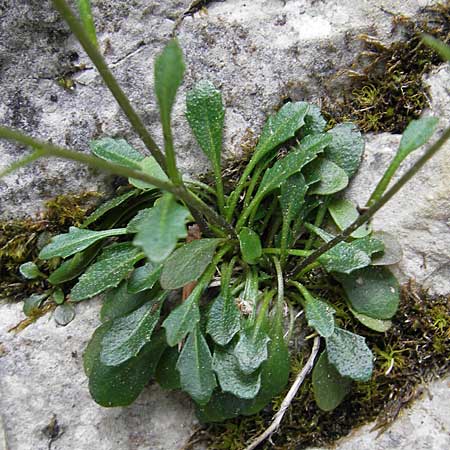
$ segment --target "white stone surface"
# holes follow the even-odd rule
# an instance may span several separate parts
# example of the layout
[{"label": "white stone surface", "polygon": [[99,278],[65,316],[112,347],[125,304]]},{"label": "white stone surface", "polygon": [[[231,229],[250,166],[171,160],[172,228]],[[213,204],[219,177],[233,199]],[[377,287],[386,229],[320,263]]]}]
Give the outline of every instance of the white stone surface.
[{"label": "white stone surface", "polygon": [[[194,144],[183,117],[184,107],[183,93],[198,79],[208,78],[221,88],[227,109],[225,143],[228,154],[239,154],[243,140],[257,135],[265,118],[279,106],[283,99],[312,100],[323,95],[324,81],[351,63],[359,46],[356,36],[364,32],[389,41],[390,17],[384,10],[413,15],[426,3],[422,0],[340,0],[228,0],[209,3],[208,14],[201,12],[184,19],[177,32],[187,60],[186,80],[176,106],[174,120],[180,162],[188,172],[203,171],[208,165]],[[54,450],[108,450],[181,449],[196,422],[191,405],[182,394],[169,395],[151,385],[130,408],[107,409],[99,407],[90,399],[81,362],[82,351],[97,323],[98,301],[77,304],[77,318],[65,328],[59,327],[47,316],[16,336],[6,331],[23,318],[20,305],[0,304],[0,342],[6,353],[0,357],[0,410],[10,450],[48,450],[48,440],[42,431],[55,414],[62,431],[50,448]],[[130,130],[128,124],[74,40],[68,36],[49,3],[36,0],[4,0],[0,5],[0,123],[20,128],[36,136],[86,151],[89,139],[105,135],[125,137],[143,151],[142,145]],[[152,89],[152,60],[172,33],[175,19],[189,6],[191,1],[97,0],[94,9],[102,48],[115,74],[160,143],[161,137]],[[404,246],[405,258],[396,270],[403,279],[412,276],[450,293],[447,265],[450,250],[449,215],[449,151],[447,147],[404,192],[381,211],[374,222],[374,227],[395,233]],[[64,162],[44,161],[0,181],[0,217],[37,214],[43,200],[62,192],[77,192],[88,189],[107,189],[110,181],[92,171]],[[376,441],[366,428],[339,444],[339,449],[387,449],[443,450],[448,448],[449,417],[448,382],[433,384],[434,399],[417,402],[412,412],[405,412],[386,437]],[[350,193],[362,205],[400,142],[397,135],[370,136],[361,172],[354,180]],[[448,70],[446,66],[430,77],[434,113],[442,118],[441,127],[450,117]],[[74,75],[77,84],[75,91],[65,91],[53,80],[68,64],[75,50],[81,55],[75,64],[87,64],[86,69]],[[23,153],[23,149],[0,142],[0,170]]]}]

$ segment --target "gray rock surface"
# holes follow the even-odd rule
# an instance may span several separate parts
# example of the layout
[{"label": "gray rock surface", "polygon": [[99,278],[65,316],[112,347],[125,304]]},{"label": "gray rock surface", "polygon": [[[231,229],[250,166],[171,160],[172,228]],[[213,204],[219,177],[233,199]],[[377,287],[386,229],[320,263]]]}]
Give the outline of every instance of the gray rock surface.
[{"label": "gray rock surface", "polygon": [[[221,88],[227,108],[225,144],[229,154],[239,154],[242,145],[256,137],[265,118],[287,98],[312,100],[323,95],[326,80],[350,63],[359,47],[356,36],[364,32],[389,41],[390,17],[383,9],[412,15],[429,1],[272,0],[210,2],[207,14],[200,12],[185,18],[178,27],[178,34],[187,59],[186,80],[176,106],[173,122],[179,131],[176,135],[180,161],[187,172],[205,171],[207,163],[195,146],[184,119],[183,92],[199,79],[208,78]],[[20,305],[0,304],[0,410],[10,450],[48,449],[48,438],[43,431],[55,414],[61,431],[50,447],[54,450],[137,450],[182,448],[196,422],[190,404],[183,395],[169,395],[151,385],[131,408],[102,409],[90,399],[81,363],[81,353],[97,322],[98,301],[77,304],[77,318],[65,328],[57,327],[47,316],[16,336],[6,331],[23,318]],[[104,135],[125,137],[138,148],[144,150],[86,58],[47,2],[32,0],[2,0],[0,8],[0,123],[20,128],[36,136],[85,151],[89,140]],[[191,1],[99,0],[94,2],[100,42],[110,66],[159,142],[161,137],[152,89],[152,60],[171,34],[176,19],[188,8]],[[449,293],[447,271],[450,250],[449,215],[449,151],[447,147],[407,189],[380,213],[373,227],[396,233],[404,246],[405,257],[396,272],[405,279],[411,276]],[[61,161],[44,161],[0,181],[0,217],[37,214],[43,200],[59,193],[95,189],[109,189],[110,179],[85,168]],[[436,416],[434,410],[448,406],[448,383],[437,383],[435,400],[417,403],[414,416],[406,412],[392,430],[386,441],[375,441],[365,428],[361,440],[343,442],[339,448],[381,449],[406,448],[441,450],[446,447],[449,427],[448,414]],[[362,169],[352,184],[350,195],[362,205],[400,140],[397,135],[370,136]],[[430,76],[434,113],[443,118],[440,127],[450,118],[447,67]],[[25,151],[0,141],[0,170]],[[64,90],[54,79],[84,64],[85,68],[72,75],[76,83],[75,90]],[[423,439],[425,429],[434,436],[434,441]]]}]

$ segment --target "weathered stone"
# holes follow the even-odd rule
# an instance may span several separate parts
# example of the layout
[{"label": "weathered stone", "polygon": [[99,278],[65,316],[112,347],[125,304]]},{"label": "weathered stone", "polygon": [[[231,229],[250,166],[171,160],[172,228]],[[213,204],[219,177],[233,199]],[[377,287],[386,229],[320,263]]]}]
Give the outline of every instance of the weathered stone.
[{"label": "weathered stone", "polygon": [[[383,40],[390,40],[390,16],[385,10],[411,15],[430,2],[422,0],[351,1],[283,0],[227,0],[208,2],[208,15],[201,11],[180,21],[177,32],[187,60],[186,79],[176,104],[173,120],[180,164],[189,172],[204,171],[209,165],[194,143],[184,118],[184,92],[197,80],[208,78],[222,90],[226,107],[225,147],[228,155],[240,154],[242,145],[258,135],[265,118],[285,100],[315,100],[323,95],[327,79],[349,66],[359,48],[357,34],[367,33]],[[183,446],[196,422],[191,404],[182,394],[166,394],[152,384],[130,408],[107,409],[97,406],[89,396],[80,355],[98,321],[98,301],[77,304],[77,318],[65,328],[58,327],[50,317],[43,317],[17,336],[6,331],[23,318],[20,305],[2,304],[0,318],[0,409],[10,450],[48,449],[48,435],[57,434],[51,448],[57,450],[118,449],[175,449]],[[145,151],[77,43],[47,2],[32,0],[2,0],[0,9],[0,124],[19,128],[38,137],[87,152],[88,140],[104,135],[124,137],[141,150]],[[97,0],[94,7],[101,47],[112,70],[158,141],[162,141],[152,84],[153,57],[170,37],[176,21],[189,5],[191,1]],[[414,277],[450,293],[445,263],[449,261],[449,153],[447,148],[396,198],[374,219],[374,228],[392,232],[398,236],[405,250],[405,257],[396,270],[402,278]],[[59,193],[108,188],[111,179],[71,163],[53,160],[40,162],[0,181],[0,217],[36,214],[43,200]],[[426,400],[416,405],[414,420],[407,412],[394,426],[383,447],[374,444],[372,435],[363,430],[365,445],[358,441],[358,448],[398,448],[435,449],[447,448],[448,418],[435,410],[437,404]],[[362,169],[352,184],[350,195],[363,205],[399,142],[399,136],[384,135],[368,136],[368,146]],[[450,117],[447,67],[430,76],[433,113],[442,118],[441,127]],[[25,150],[1,141],[0,146],[0,170],[17,159]],[[60,77],[75,80],[75,90],[66,90],[55,81]],[[436,383],[436,398],[445,401],[448,385]],[[423,438],[425,428],[417,425],[424,420],[434,437],[433,443]],[[55,415],[60,428],[59,433],[49,425]]]}]

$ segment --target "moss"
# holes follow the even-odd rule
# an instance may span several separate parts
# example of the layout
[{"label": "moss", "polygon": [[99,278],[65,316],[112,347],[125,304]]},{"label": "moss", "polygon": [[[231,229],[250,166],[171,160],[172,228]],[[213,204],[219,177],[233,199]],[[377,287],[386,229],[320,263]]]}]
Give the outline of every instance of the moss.
[{"label": "moss", "polygon": [[450,3],[441,4],[423,9],[415,19],[393,14],[393,33],[401,34],[401,39],[389,45],[385,45],[374,38],[366,35],[360,36],[365,49],[355,60],[352,68],[345,73],[350,83],[350,88],[339,98],[332,94],[329,98],[323,100],[323,112],[329,121],[330,127],[339,122],[346,121],[355,122],[362,131],[401,133],[410,120],[417,118],[429,104],[427,89],[423,81],[423,75],[443,62],[436,53],[421,43],[420,34],[426,32],[448,43],[450,39]]},{"label": "moss", "polygon": [[13,300],[19,300],[32,293],[42,291],[45,287],[42,281],[36,280],[24,280],[19,273],[19,268],[22,263],[29,261],[33,261],[37,263],[41,271],[47,272],[56,261],[38,261],[37,256],[41,247],[47,242],[51,235],[67,231],[69,227],[79,225],[88,212],[92,209],[93,200],[100,195],[91,191],[78,195],[62,195],[54,198],[45,203],[44,211],[38,219],[29,218],[3,221],[0,222],[0,287],[1,297]]},{"label": "moss", "polygon": [[[392,328],[384,334],[373,332],[362,326],[346,320],[347,313],[343,304],[338,302],[340,319],[345,321],[348,329],[364,336],[376,355],[374,374],[370,381],[363,383],[355,383],[352,392],[338,408],[331,412],[323,412],[316,405],[313,397],[310,378],[305,381],[286,415],[278,433],[271,438],[276,449],[303,448],[328,444],[349,433],[353,428],[376,420],[376,428],[383,431],[395,420],[401,410],[421,394],[420,384],[442,376],[448,373],[450,368],[450,296],[433,297],[415,283],[411,282],[402,288],[401,304],[398,312],[394,319]],[[285,393],[272,401],[271,405],[256,416],[236,419],[220,424],[213,424],[198,430],[190,442],[207,441],[209,449],[242,449],[249,440],[268,426],[274,413],[284,397]],[[299,371],[308,355],[309,349],[299,353],[293,358],[293,374]],[[321,295],[336,299],[336,291],[321,290]],[[307,328],[305,323],[298,328]],[[264,448],[273,448],[269,443]]]}]

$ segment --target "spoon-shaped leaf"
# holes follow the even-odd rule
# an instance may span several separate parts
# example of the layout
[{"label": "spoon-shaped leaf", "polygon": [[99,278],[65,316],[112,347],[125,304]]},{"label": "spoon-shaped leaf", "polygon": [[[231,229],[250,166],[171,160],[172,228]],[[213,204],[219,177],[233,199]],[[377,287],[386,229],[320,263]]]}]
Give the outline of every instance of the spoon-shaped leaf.
[{"label": "spoon-shaped leaf", "polygon": [[51,239],[51,242],[42,249],[39,255],[39,259],[50,259],[57,256],[65,258],[74,254],[82,251],[98,241],[109,237],[123,235],[128,231],[124,228],[100,231],[95,231],[77,228],[78,227],[70,227],[69,233],[59,235]]},{"label": "spoon-shaped leaf", "polygon": [[23,264],[19,267],[19,271],[24,278],[29,279],[35,279],[40,277],[44,277],[45,279],[45,276],[39,269],[37,265],[33,262],[27,262]]},{"label": "spoon-shaped leaf", "polygon": [[159,385],[164,389],[170,390],[181,389],[180,378],[179,373],[176,369],[176,365],[179,357],[179,350],[175,347],[168,347],[163,354],[157,366],[155,374],[155,378]]},{"label": "spoon-shaped leaf", "polygon": [[[353,223],[359,217],[359,213],[354,205],[350,200],[344,199],[333,199],[328,205],[328,210],[330,213],[339,230],[343,230]],[[369,225],[363,225],[360,227],[351,234],[351,237],[358,238],[364,237],[369,234],[371,230]]]},{"label": "spoon-shaped leaf", "polygon": [[207,332],[217,344],[224,346],[229,343],[240,328],[240,313],[234,299],[231,295],[224,295],[220,294],[213,302],[208,312]]},{"label": "spoon-shaped leaf", "polygon": [[[305,170],[305,175],[307,183],[313,185],[310,189],[309,193],[319,195],[330,195],[340,191],[348,185],[348,176],[344,170],[330,160],[325,158],[318,158],[307,166]],[[316,183],[311,183],[316,179],[320,180]]]},{"label": "spoon-shaped leaf", "polygon": [[212,357],[207,343],[198,326],[190,333],[177,362],[176,367],[180,375],[180,382],[182,390],[188,393],[197,404],[206,404],[211,397],[213,391],[217,384],[212,365]]},{"label": "spoon-shaped leaf", "polygon": [[239,234],[239,242],[243,260],[249,264],[255,264],[262,254],[262,247],[260,239],[257,233],[251,229],[243,226]]},{"label": "spoon-shaped leaf", "polygon": [[110,137],[90,142],[91,152],[96,156],[110,162],[122,165],[123,166],[138,170],[140,169],[140,163],[145,157],[137,151],[123,139],[108,138]]},{"label": "spoon-shaped leaf", "polygon": [[403,252],[402,248],[400,244],[395,236],[389,233],[381,231],[377,231],[373,233],[373,238],[378,240],[382,242],[384,247],[383,254],[375,257],[372,261],[372,265],[382,266],[385,265],[391,265],[399,263],[403,257]]},{"label": "spoon-shaped leaf", "polygon": [[304,176],[300,173],[296,173],[281,184],[281,190],[280,203],[284,221],[289,224],[299,215],[303,207],[305,195],[308,189]]},{"label": "spoon-shaped leaf", "polygon": [[164,194],[161,198],[156,201],[154,206],[148,212],[145,217],[140,223],[139,230],[134,240],[134,244],[142,248],[147,257],[153,262],[158,263],[166,259],[175,248],[178,239],[185,238],[187,234],[185,222],[190,212],[183,206],[177,203],[171,194]]}]

